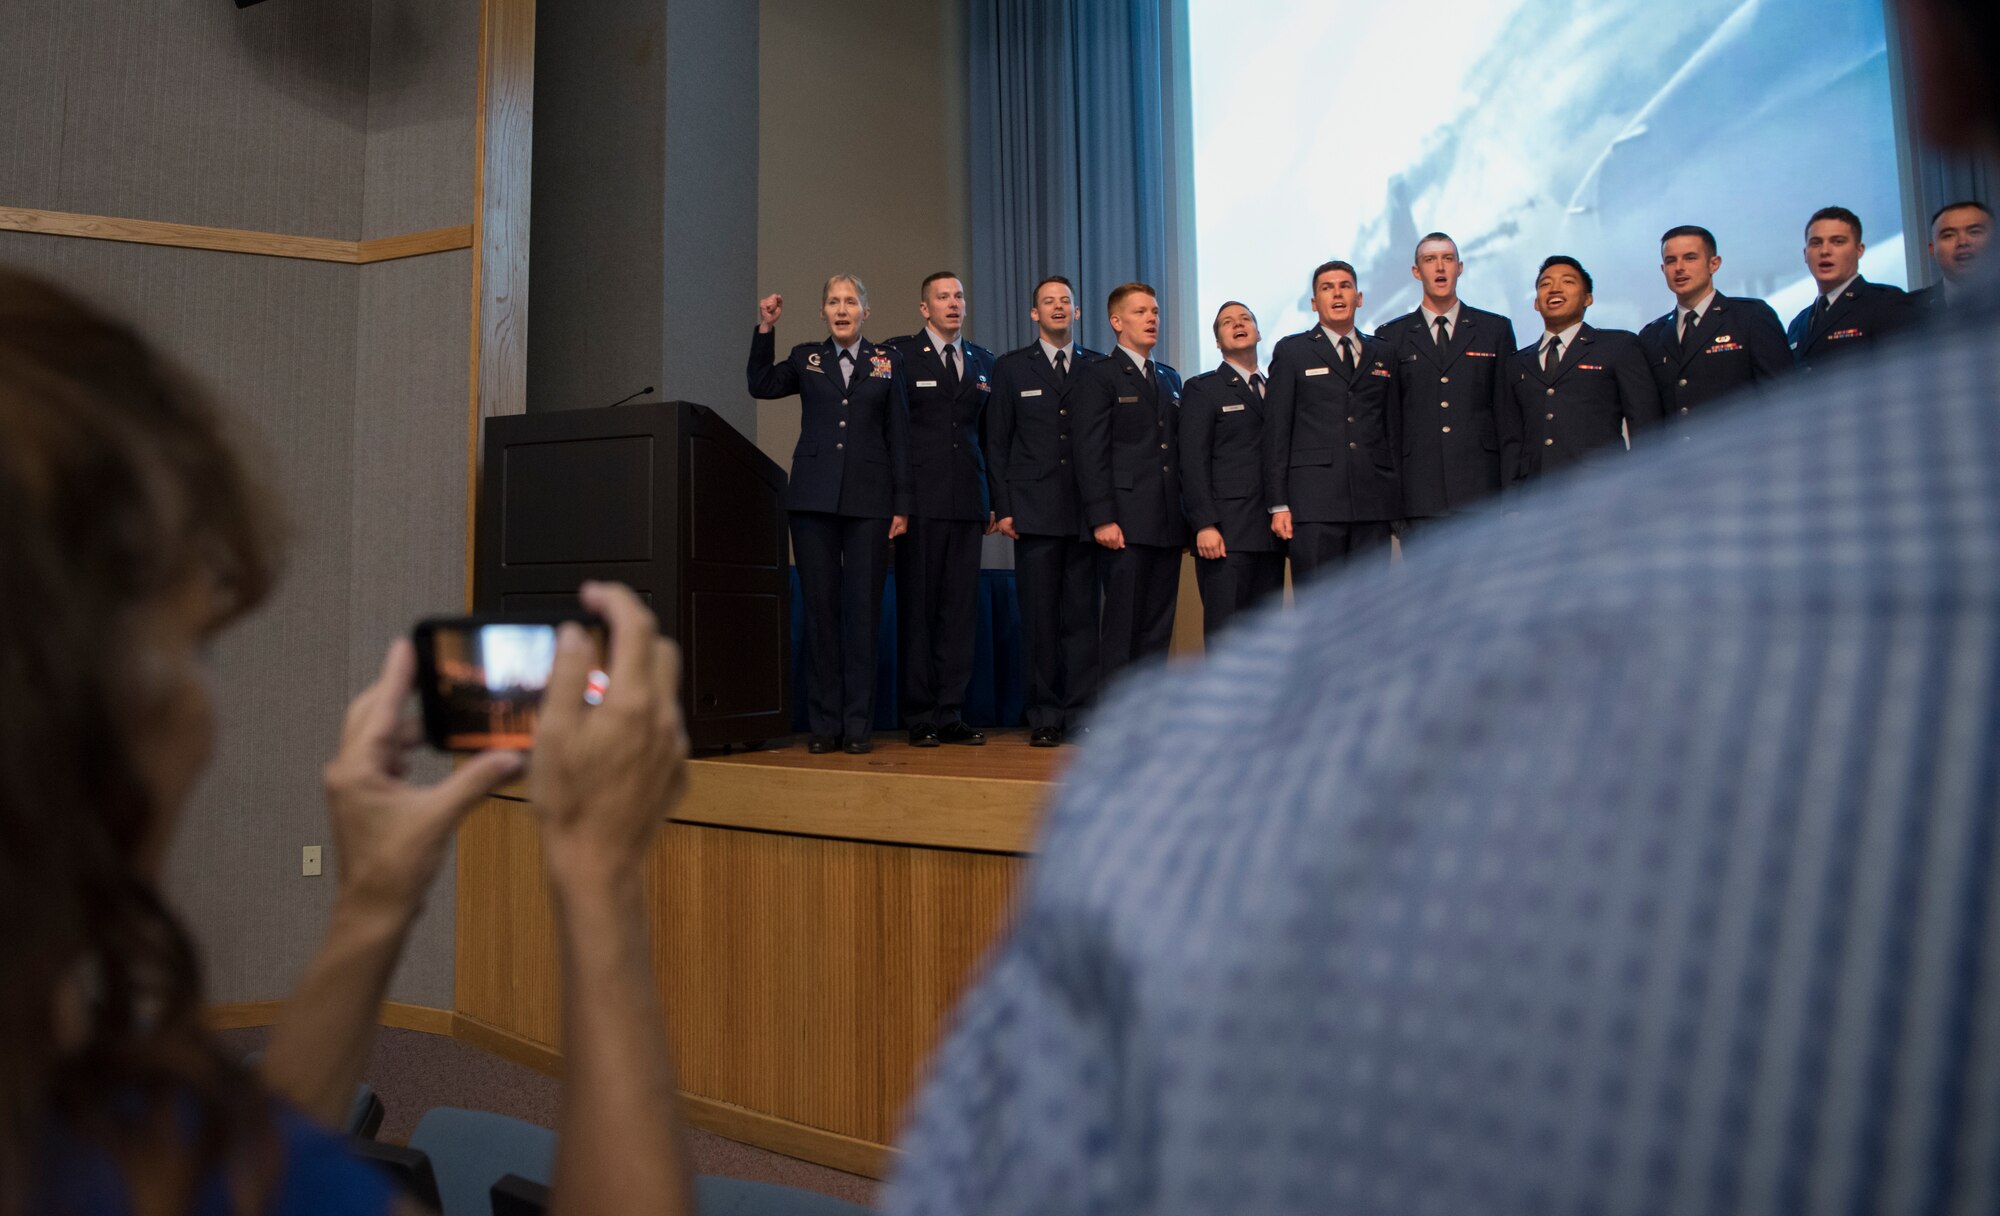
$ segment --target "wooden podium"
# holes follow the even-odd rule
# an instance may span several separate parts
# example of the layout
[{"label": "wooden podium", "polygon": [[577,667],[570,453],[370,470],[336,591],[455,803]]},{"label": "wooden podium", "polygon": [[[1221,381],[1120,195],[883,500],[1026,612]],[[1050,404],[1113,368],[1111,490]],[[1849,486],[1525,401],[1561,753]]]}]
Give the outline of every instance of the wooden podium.
[{"label": "wooden podium", "polygon": [[541,613],[574,609],[576,588],[586,579],[623,581],[649,602],[665,635],[678,640],[683,652],[683,703],[691,742],[698,748],[761,742],[791,734],[790,593],[783,470],[711,409],[686,401],[494,417],[486,421],[476,539],[474,603],[477,611]]}]

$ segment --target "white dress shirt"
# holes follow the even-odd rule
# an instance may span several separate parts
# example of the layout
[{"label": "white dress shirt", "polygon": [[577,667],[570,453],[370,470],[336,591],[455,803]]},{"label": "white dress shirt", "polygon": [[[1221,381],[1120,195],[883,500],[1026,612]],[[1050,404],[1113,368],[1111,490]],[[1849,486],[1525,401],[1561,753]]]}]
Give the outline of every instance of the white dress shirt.
[{"label": "white dress shirt", "polygon": [[1323,323],[1319,327],[1331,343],[1334,356],[1337,361],[1341,357],[1340,342],[1344,339],[1351,340],[1354,361],[1358,365],[1362,351],[1362,336],[1358,327],[1354,328],[1344,335],[1336,333]]},{"label": "white dress shirt", "polygon": [[1549,343],[1553,340],[1561,339],[1561,352],[1564,357],[1570,352],[1583,323],[1580,319],[1558,333],[1545,332],[1538,346],[1537,363],[1545,365]]},{"label": "white dress shirt", "polygon": [[1419,305],[1427,334],[1435,337],[1437,320],[1441,317],[1446,323],[1446,335],[1447,341],[1456,334],[1462,302],[1455,301],[1449,310],[1441,314],[1432,310],[1427,302]]},{"label": "white dress shirt", "polygon": [[[943,338],[927,324],[925,331],[941,361],[955,370],[956,374],[962,378],[965,374],[966,362],[961,336],[948,341]],[[948,362],[947,353],[948,348],[951,353]]]}]

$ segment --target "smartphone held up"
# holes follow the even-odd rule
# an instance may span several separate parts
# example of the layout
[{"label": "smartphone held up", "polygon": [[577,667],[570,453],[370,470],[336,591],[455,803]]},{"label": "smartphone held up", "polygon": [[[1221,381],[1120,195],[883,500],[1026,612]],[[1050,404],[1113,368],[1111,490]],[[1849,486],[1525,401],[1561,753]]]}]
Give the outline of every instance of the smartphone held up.
[{"label": "smartphone held up", "polygon": [[456,752],[474,752],[492,749],[529,750],[533,745],[535,726],[557,649],[557,627],[568,620],[583,624],[596,643],[598,657],[586,685],[585,703],[600,704],[606,691],[606,626],[596,618],[581,615],[530,617],[508,615],[424,619],[415,626],[414,639],[418,662],[417,678],[426,740],[437,749]]}]

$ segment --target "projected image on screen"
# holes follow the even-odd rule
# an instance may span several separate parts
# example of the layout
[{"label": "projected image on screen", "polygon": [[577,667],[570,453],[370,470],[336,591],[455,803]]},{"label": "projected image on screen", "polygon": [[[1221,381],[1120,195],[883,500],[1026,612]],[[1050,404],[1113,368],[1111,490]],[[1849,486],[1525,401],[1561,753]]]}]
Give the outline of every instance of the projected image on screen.
[{"label": "projected image on screen", "polygon": [[1455,235],[1467,268],[1459,293],[1469,303],[1511,315],[1523,343],[1542,330],[1531,304],[1535,267],[1552,252],[1578,256],[1597,280],[1591,323],[1634,330],[1674,305],[1659,270],[1659,234],[1678,223],[1700,224],[1716,232],[1724,262],[1716,284],[1724,293],[1765,297],[1786,320],[1814,295],[1801,255],[1804,219],[1832,202],[1854,209],[1865,223],[1864,275],[1879,282],[1905,283],[1900,197],[1882,0],[1590,0],[1433,0],[1407,5],[1309,0],[1189,0],[1199,289],[1202,322],[1231,297],[1255,309],[1267,344],[1313,323],[1306,277],[1320,260],[1343,257],[1360,268],[1366,330],[1416,307],[1421,292],[1409,269],[1416,240],[1435,228]]}]

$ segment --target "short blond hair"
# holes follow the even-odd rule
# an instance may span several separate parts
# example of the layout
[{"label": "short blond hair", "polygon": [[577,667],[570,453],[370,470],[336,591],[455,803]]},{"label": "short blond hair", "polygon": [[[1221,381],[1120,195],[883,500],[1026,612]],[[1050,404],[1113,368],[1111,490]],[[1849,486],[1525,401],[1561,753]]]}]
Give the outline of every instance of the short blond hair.
[{"label": "short blond hair", "polygon": [[837,283],[847,283],[852,285],[863,308],[868,307],[868,292],[864,282],[856,275],[844,273],[837,273],[828,277],[823,286],[821,299],[823,305]]},{"label": "short blond hair", "polygon": [[1107,299],[1107,314],[1115,313],[1123,300],[1132,295],[1143,294],[1157,298],[1157,294],[1151,286],[1141,282],[1134,281],[1120,285],[1112,290]]}]

